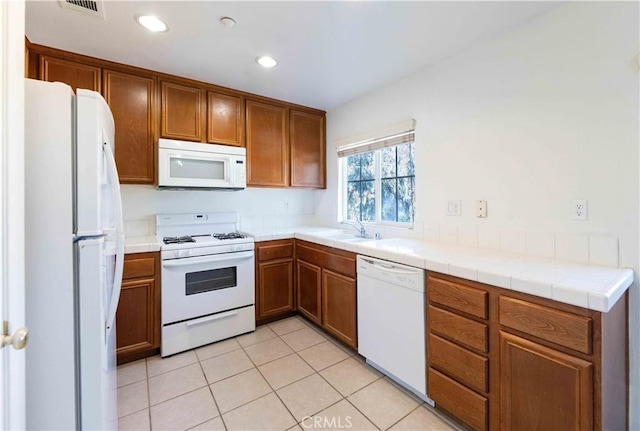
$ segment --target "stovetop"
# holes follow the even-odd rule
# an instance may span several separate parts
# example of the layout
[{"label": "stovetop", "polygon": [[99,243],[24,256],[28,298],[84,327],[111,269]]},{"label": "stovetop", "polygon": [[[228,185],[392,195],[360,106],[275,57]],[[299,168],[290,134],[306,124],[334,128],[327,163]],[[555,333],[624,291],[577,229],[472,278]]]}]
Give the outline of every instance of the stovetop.
[{"label": "stovetop", "polygon": [[244,239],[248,238],[248,236],[238,232],[231,232],[227,233],[219,233],[207,234],[193,235],[177,236],[163,237],[162,240],[164,244],[179,244],[188,243],[205,242],[215,240],[226,241],[231,240]]},{"label": "stovetop", "polygon": [[237,213],[232,212],[217,213],[171,214],[160,214],[156,216],[157,239],[163,243],[162,250],[179,250],[203,247],[220,247],[233,249],[238,247],[229,247],[238,244],[252,244],[254,239],[237,231],[238,223]]}]

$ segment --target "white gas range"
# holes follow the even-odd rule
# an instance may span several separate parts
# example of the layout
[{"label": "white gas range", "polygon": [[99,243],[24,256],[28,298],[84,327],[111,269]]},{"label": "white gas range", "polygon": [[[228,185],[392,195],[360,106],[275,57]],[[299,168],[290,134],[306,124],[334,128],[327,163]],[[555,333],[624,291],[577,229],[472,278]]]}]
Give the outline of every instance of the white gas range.
[{"label": "white gas range", "polygon": [[254,287],[254,239],[236,232],[237,216],[233,211],[223,213],[165,214],[156,216],[156,229],[158,238],[163,244],[161,249],[162,269],[162,319],[161,357],[170,355],[237,335],[255,330]]}]

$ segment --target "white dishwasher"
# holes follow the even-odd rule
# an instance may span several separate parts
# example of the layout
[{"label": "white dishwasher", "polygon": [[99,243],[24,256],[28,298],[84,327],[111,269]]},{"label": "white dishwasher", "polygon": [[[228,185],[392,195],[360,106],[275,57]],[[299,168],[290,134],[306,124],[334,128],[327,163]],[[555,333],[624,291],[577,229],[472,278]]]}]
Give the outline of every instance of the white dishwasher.
[{"label": "white dishwasher", "polygon": [[424,270],[379,259],[358,255],[357,260],[357,289],[358,353],[365,357],[368,363],[407,388],[426,401],[433,403],[426,395],[425,289]]}]

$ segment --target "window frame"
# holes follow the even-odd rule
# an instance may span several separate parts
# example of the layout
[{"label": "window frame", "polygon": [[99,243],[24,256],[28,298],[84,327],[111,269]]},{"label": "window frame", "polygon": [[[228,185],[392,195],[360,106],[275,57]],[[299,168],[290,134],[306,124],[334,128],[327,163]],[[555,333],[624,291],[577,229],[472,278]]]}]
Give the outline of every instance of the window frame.
[{"label": "window frame", "polygon": [[[383,148],[373,150],[374,154],[374,179],[375,207],[375,221],[360,221],[363,225],[376,226],[383,226],[412,229],[415,223],[415,202],[416,194],[415,190],[416,184],[415,141],[411,142],[414,147],[414,170],[413,181],[414,187],[413,191],[412,216],[412,222],[387,221],[382,220],[381,173],[381,163],[380,158]],[[347,218],[348,204],[348,175],[347,160],[348,156],[338,157],[339,171],[339,190],[340,195],[339,206],[339,223],[358,223]],[[397,177],[397,159],[396,162],[396,176],[390,178],[410,178],[411,176]]]}]

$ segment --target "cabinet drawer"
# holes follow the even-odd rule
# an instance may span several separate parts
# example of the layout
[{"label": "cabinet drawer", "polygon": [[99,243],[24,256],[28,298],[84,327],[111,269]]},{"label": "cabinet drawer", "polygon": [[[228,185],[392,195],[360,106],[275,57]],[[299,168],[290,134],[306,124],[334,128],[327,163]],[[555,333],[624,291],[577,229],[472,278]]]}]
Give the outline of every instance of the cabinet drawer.
[{"label": "cabinet drawer", "polygon": [[356,259],[355,255],[351,256],[344,256],[336,254],[329,253],[325,254],[326,258],[324,268],[355,278],[356,276]]},{"label": "cabinet drawer", "polygon": [[431,331],[460,343],[473,349],[486,353],[488,352],[488,326],[472,320],[430,305],[428,308],[428,319]]},{"label": "cabinet drawer", "polygon": [[258,260],[261,261],[277,259],[285,258],[293,256],[293,244],[290,240],[288,243],[270,244],[264,245],[260,245],[257,247],[258,253]]},{"label": "cabinet drawer", "polygon": [[298,241],[296,244],[295,253],[297,258],[316,265],[322,266],[325,259],[324,258],[325,253],[321,250],[310,247],[303,245]]},{"label": "cabinet drawer", "polygon": [[429,368],[428,373],[428,391],[429,397],[433,399],[438,407],[448,411],[471,428],[478,431],[483,431],[487,429],[488,400],[484,397],[478,394],[449,378],[437,371]]},{"label": "cabinet drawer", "polygon": [[489,359],[471,352],[455,344],[441,338],[434,334],[430,334],[428,347],[429,365],[430,366],[439,370],[460,382],[472,388],[482,392],[488,392],[488,367]]},{"label": "cabinet drawer", "polygon": [[155,259],[152,257],[129,258],[129,259],[125,258],[123,273],[123,279],[129,279],[143,277],[153,277],[155,274]]},{"label": "cabinet drawer", "polygon": [[427,286],[429,300],[474,316],[484,319],[488,318],[487,305],[488,292],[478,289],[469,287],[453,282],[429,276]]},{"label": "cabinet drawer", "polygon": [[543,306],[512,298],[501,296],[499,302],[499,318],[500,324],[553,343],[587,354],[592,354],[592,319]]}]

